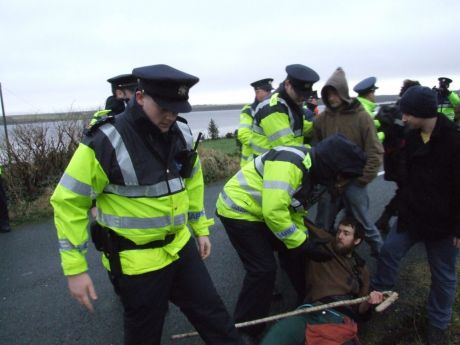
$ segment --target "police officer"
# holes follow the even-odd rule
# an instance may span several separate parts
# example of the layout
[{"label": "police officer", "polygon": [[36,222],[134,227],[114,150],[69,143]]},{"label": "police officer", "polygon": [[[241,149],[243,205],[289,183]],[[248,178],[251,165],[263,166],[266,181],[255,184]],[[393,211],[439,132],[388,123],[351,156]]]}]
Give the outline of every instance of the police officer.
[{"label": "police officer", "polygon": [[378,106],[376,102],[375,92],[378,88],[376,85],[377,80],[376,77],[369,77],[364,79],[355,85],[353,89],[358,95],[357,99],[368,113],[374,121],[377,131],[377,135],[380,141],[383,141],[385,137],[383,131],[380,130],[381,125],[379,121],[375,117],[378,112]]},{"label": "police officer", "polygon": [[[343,186],[345,179],[361,175],[366,159],[363,151],[339,133],[326,139],[310,149],[303,146],[279,146],[254,159],[254,164],[247,164],[227,182],[217,201],[217,213],[221,220],[230,239],[242,262],[246,272],[242,288],[239,295],[234,315],[236,321],[240,322],[268,316],[277,267],[273,252],[278,251],[281,264],[286,271],[298,295],[298,300],[302,302],[305,292],[304,270],[305,254],[315,260],[327,260],[331,256],[322,251],[320,243],[310,238],[303,220],[308,206],[311,206],[312,191],[315,184],[327,185],[331,191]],[[263,327],[259,326],[251,328],[244,328],[243,331],[256,338],[262,332]]]},{"label": "police officer", "polygon": [[439,84],[439,88],[434,88],[437,93],[438,108],[438,112],[443,113],[450,121],[455,121],[455,108],[460,105],[460,96],[455,92],[449,90],[450,84],[452,83],[452,79],[445,77],[438,77]]},{"label": "police officer", "polygon": [[[165,65],[153,65],[133,69],[133,75],[140,81],[134,99],[123,113],[115,117],[108,117],[91,127],[77,149],[51,198],[59,242],[62,265],[72,296],[89,310],[93,310],[92,303],[97,297],[88,269],[85,257],[88,243],[87,227],[88,223],[87,211],[94,195],[96,199],[97,218],[90,231],[97,249],[103,252],[103,264],[116,279],[124,312],[125,344],[160,344],[163,324],[169,300],[178,305],[199,332],[206,344],[241,344],[240,337],[219,296],[202,261],[210,254],[209,227],[214,221],[206,217],[203,204],[204,186],[200,161],[192,147],[192,135],[189,127],[177,114],[192,111],[188,100],[189,89],[198,82],[199,78]],[[198,244],[198,249],[188,227],[193,233]]]},{"label": "police officer", "polygon": [[252,150],[250,143],[252,135],[252,128],[254,112],[258,104],[268,96],[269,96],[273,89],[272,85],[273,79],[269,78],[265,78],[249,84],[254,88],[255,98],[253,103],[244,105],[240,114],[240,122],[237,134],[237,137],[241,144],[241,155],[240,166],[243,167],[248,162],[253,159]]},{"label": "police officer", "polygon": [[3,183],[2,174],[2,170],[0,166],[0,232],[4,233],[12,231],[9,222],[9,218],[7,202],[7,198]]},{"label": "police officer", "polygon": [[319,76],[315,71],[308,67],[300,64],[293,64],[286,67],[287,77],[273,94],[258,105],[257,110],[254,115],[253,130],[251,144],[255,156],[260,155],[277,146],[296,146],[304,144],[304,136],[307,136],[312,130],[312,123],[304,119],[303,103],[308,99],[312,92],[313,84],[319,80]]},{"label": "police officer", "polygon": [[123,74],[108,79],[107,81],[111,84],[112,95],[107,98],[105,106],[105,109],[96,112],[93,116],[90,122],[90,126],[103,117],[109,115],[116,115],[122,113],[125,109],[127,103],[134,95],[137,85],[137,79],[131,74]]}]

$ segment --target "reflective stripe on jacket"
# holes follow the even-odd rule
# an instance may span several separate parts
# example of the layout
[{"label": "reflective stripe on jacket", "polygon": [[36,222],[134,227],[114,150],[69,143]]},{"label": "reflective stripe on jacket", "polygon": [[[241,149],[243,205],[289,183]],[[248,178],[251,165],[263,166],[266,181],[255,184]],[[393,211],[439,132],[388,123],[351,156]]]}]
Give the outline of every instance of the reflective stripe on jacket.
[{"label": "reflective stripe on jacket", "polygon": [[302,188],[311,188],[311,184],[303,185],[305,174],[309,174],[304,162],[310,162],[308,150],[302,146],[300,147],[278,147],[269,151],[263,155],[255,158],[253,162],[244,166],[240,171],[227,182],[217,201],[217,213],[224,217],[241,220],[265,222],[277,238],[284,242],[287,248],[296,248],[306,239],[306,228],[302,220],[306,213],[301,204],[296,198],[296,194],[300,192]]},{"label": "reflective stripe on jacket", "polygon": [[252,160],[253,156],[253,151],[250,143],[252,135],[253,114],[253,110],[250,104],[246,104],[242,109],[240,115],[240,121],[238,130],[237,137],[241,144],[242,145],[241,150],[241,155],[240,166],[243,167],[247,163]]},{"label": "reflective stripe on jacket", "polygon": [[[88,224],[88,210],[91,206],[92,200],[96,198],[97,222],[138,244],[164,239],[166,235],[175,234],[175,239],[169,244],[162,248],[122,251],[120,256],[123,273],[129,275],[140,274],[165,267],[178,258],[177,254],[190,238],[190,233],[186,225],[189,224],[196,236],[209,235],[208,226],[213,223],[213,219],[207,219],[203,208],[204,190],[202,171],[199,159],[196,160],[191,177],[184,179],[179,175],[180,163],[176,158],[178,153],[192,147],[192,135],[187,125],[177,122],[169,131],[169,142],[172,146],[170,156],[166,159],[159,154],[156,133],[151,132],[152,125],[138,106],[118,116],[112,123],[103,124],[83,139],[72,158],[51,198],[59,241],[61,258],[64,274],[69,275],[81,273],[87,270],[85,256],[88,240],[87,228]],[[103,264],[108,268],[107,259],[103,255]]]},{"label": "reflective stripe on jacket", "polygon": [[455,119],[455,108],[460,105],[460,97],[456,92],[452,91],[451,91],[448,96],[449,97],[445,97],[439,101],[438,107],[438,111],[446,116],[449,120],[454,121]]},{"label": "reflective stripe on jacket", "polygon": [[304,138],[303,127],[303,114],[297,114],[292,111],[288,104],[283,98],[279,97],[279,93],[274,93],[271,97],[261,102],[255,110],[251,145],[255,155],[260,155],[277,146],[298,146],[303,145]]}]

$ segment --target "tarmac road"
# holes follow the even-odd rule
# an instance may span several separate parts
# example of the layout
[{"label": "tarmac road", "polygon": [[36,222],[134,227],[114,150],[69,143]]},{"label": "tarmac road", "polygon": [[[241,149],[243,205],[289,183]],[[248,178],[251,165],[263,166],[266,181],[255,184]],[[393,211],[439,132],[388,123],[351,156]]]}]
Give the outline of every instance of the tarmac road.
[{"label": "tarmac road", "polygon": [[[44,222],[17,227],[10,233],[0,234],[0,345],[28,345],[32,344],[47,345],[61,344],[72,345],[118,345],[123,343],[122,307],[113,291],[105,271],[100,262],[100,255],[91,245],[88,256],[90,271],[99,298],[95,304],[95,312],[91,314],[78,305],[70,296],[67,289],[66,280],[62,274],[59,258],[56,234],[52,219]],[[206,263],[217,289],[230,312],[233,310],[243,278],[243,268],[217,217],[216,224],[211,231],[212,253]],[[176,307],[172,303],[164,327],[163,344],[190,345],[204,344],[199,337],[173,341],[168,338],[173,334],[191,331],[193,327]],[[371,219],[376,220],[386,204],[392,196],[395,186],[379,177],[369,187],[371,207]],[[273,303],[272,312],[285,311],[295,308],[294,293],[282,271],[278,277],[277,286],[283,293],[283,299]],[[223,182],[207,185],[206,192],[206,208],[208,216],[214,215],[216,198],[223,186]],[[360,250],[364,256],[368,258],[368,248],[365,244]],[[316,211],[312,209],[311,219]]]}]

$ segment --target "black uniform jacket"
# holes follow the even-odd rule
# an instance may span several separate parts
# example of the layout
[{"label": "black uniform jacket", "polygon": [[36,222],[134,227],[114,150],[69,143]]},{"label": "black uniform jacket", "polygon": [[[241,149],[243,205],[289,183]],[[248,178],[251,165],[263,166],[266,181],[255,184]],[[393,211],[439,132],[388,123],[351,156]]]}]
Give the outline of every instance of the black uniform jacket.
[{"label": "black uniform jacket", "polygon": [[[125,112],[112,119],[112,123],[120,134],[129,153],[138,181],[139,185],[152,185],[167,180],[180,177],[181,159],[184,152],[190,150],[190,142],[188,145],[183,133],[180,128],[180,122],[175,123],[167,133],[162,133],[147,117],[138,104],[134,102],[128,106]],[[102,166],[112,184],[121,185],[126,185],[121,169],[115,156],[115,149],[106,135],[98,135],[96,128],[92,128],[94,135],[90,133],[84,140],[87,145],[95,149],[96,157]]]},{"label": "black uniform jacket", "polygon": [[427,240],[441,239],[450,236],[460,237],[460,130],[443,115],[438,114],[436,124],[429,141],[425,145],[420,135],[420,130],[412,130],[407,133],[406,137],[404,178],[402,187],[399,217],[399,231],[409,231],[416,239]]}]

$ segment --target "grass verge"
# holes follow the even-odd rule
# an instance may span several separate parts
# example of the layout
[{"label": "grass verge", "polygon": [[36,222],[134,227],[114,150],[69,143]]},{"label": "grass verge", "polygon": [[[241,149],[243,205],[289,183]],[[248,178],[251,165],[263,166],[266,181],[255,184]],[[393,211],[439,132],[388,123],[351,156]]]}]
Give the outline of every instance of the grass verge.
[{"label": "grass verge", "polygon": [[[431,283],[429,267],[426,258],[423,258],[411,263],[403,264],[399,275],[400,279],[398,286],[399,286],[400,297],[394,305],[386,310],[382,313],[375,313],[370,321],[364,324],[360,325],[360,339],[364,345],[425,345],[426,323],[426,313],[425,306]],[[452,322],[449,331],[450,344],[460,344],[460,291],[457,290],[456,301],[453,310]],[[460,274],[460,268],[457,264],[457,275]]]}]

